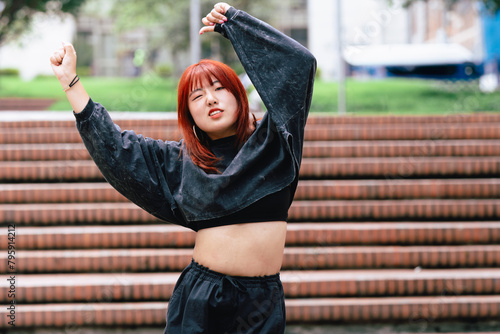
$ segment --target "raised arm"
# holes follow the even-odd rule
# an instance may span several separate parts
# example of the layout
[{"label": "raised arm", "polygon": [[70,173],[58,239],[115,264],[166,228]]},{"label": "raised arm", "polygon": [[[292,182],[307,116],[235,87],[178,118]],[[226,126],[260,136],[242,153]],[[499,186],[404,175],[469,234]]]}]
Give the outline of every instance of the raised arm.
[{"label": "raised arm", "polygon": [[314,56],[303,46],[266,23],[225,3],[217,3],[214,8],[202,21],[206,25],[200,30],[201,34],[211,31],[217,31],[230,40],[241,62],[260,95],[277,126],[285,125],[292,118],[300,118],[304,122],[299,122],[303,126],[310,107],[316,64]]},{"label": "raised arm", "polygon": [[107,181],[118,191],[130,200],[148,212],[162,219],[175,223],[180,223],[173,211],[175,204],[169,189],[169,183],[175,183],[177,174],[173,172],[179,163],[180,151],[180,144],[176,142],[167,142],[146,138],[131,131],[122,131],[118,126],[114,124],[109,114],[103,106],[92,101],[76,75],[76,52],[71,44],[64,44],[50,58],[52,69],[62,86],[75,113],[77,127],[83,142],[95,163]]},{"label": "raised arm", "polygon": [[[72,44],[63,43],[62,47],[55,51],[50,58],[50,62],[54,73],[61,84],[66,95],[75,113],[82,112],[89,100],[89,96],[86,91],[83,85],[79,80],[76,73],[77,54]],[[70,87],[70,86],[75,80],[77,82]]]}]

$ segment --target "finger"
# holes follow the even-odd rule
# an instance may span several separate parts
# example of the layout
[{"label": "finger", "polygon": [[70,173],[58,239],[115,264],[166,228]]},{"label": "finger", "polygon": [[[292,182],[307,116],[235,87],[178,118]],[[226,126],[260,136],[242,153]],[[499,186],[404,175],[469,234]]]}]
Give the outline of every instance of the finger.
[{"label": "finger", "polygon": [[207,26],[202,28],[201,28],[199,32],[200,36],[201,35],[207,32],[213,32],[215,27],[213,26]]},{"label": "finger", "polygon": [[57,59],[55,55],[53,55],[50,57],[50,61],[51,65],[58,66],[62,63]]},{"label": "finger", "polygon": [[69,57],[66,59],[71,60],[75,60],[76,62],[76,52],[72,44],[63,42],[63,46],[65,51],[65,57]]},{"label": "finger", "polygon": [[213,11],[208,14],[207,15],[205,18],[208,22],[217,23],[221,24],[225,22],[225,18],[224,16]]},{"label": "finger", "polygon": [[202,19],[202,23],[207,26],[213,26],[216,24],[212,22],[210,22],[206,17]]},{"label": "finger", "polygon": [[60,48],[59,50],[55,52],[55,53],[60,60],[61,62],[64,57],[65,56],[65,52],[63,48]]},{"label": "finger", "polygon": [[66,53],[71,54],[76,54],[76,52],[73,45],[69,43],[65,43],[64,46]]},{"label": "finger", "polygon": [[225,11],[222,9],[218,7],[214,8],[207,16],[209,16],[213,17],[216,21],[218,23],[222,23],[226,21],[227,21],[227,19],[224,15]]},{"label": "finger", "polygon": [[230,6],[229,4],[222,2],[218,2],[220,3],[215,4],[214,9],[215,9],[222,14],[225,14],[227,10]]},{"label": "finger", "polygon": [[55,62],[59,64],[61,63],[63,58],[60,53],[56,51],[57,52],[54,52],[51,58],[53,58]]}]

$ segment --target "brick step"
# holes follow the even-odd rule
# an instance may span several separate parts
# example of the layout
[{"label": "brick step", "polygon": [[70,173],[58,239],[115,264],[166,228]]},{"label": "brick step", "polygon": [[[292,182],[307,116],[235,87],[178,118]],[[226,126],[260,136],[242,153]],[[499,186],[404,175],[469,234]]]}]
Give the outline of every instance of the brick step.
[{"label": "brick step", "polygon": [[359,220],[440,220],[451,219],[455,220],[490,219],[497,219],[500,215],[500,199],[478,200],[474,199],[466,200],[439,200],[379,200],[349,201],[297,201],[293,203],[289,211],[289,221],[306,221]]},{"label": "brick step", "polygon": [[398,179],[412,177],[437,177],[441,178],[454,177],[472,177],[479,176],[484,177],[500,175],[500,157],[414,157],[406,158],[402,157],[384,158],[305,158],[302,163],[300,174],[301,178],[340,178],[353,177]]},{"label": "brick step", "polygon": [[0,100],[0,111],[9,111],[16,110],[20,111],[35,110],[45,110],[57,101],[56,99],[29,98],[10,98],[2,97]]},{"label": "brick step", "polygon": [[32,203],[84,203],[107,202],[128,202],[128,200],[106,182],[97,182],[95,183],[30,183],[8,184],[0,184],[0,203],[9,204]]},{"label": "brick step", "polygon": [[335,124],[339,125],[348,124],[361,124],[371,125],[388,124],[421,124],[425,125],[434,124],[445,124],[452,126],[459,124],[482,123],[490,123],[500,122],[500,113],[476,113],[472,114],[422,115],[413,116],[405,115],[395,116],[397,115],[369,116],[362,116],[356,115],[340,116],[336,114],[326,116],[314,115],[310,115],[308,119],[308,124]]},{"label": "brick step", "polygon": [[[93,301],[82,303],[72,303],[54,304],[50,303],[34,305],[16,305],[15,324],[16,328],[24,328],[28,329],[37,328],[43,328],[48,330],[56,328],[64,330],[64,333],[77,329],[80,331],[87,329],[89,333],[93,333],[97,326],[104,326],[108,329],[114,326],[122,327],[165,326],[166,313],[168,305],[168,302],[132,302],[134,303],[120,302],[114,303]],[[7,320],[0,322],[0,328],[11,328]],[[161,333],[161,328],[157,330]]]},{"label": "brick step", "polygon": [[[492,220],[500,218],[500,199],[473,199],[445,200],[424,199],[420,200],[403,200],[325,201],[295,201],[289,211],[289,221],[355,221],[372,220],[376,221],[389,220],[443,220],[447,219],[458,220]],[[56,225],[67,224],[71,225],[100,224],[129,224],[162,222],[132,203],[89,203],[51,204],[0,204],[0,221],[11,224],[17,224],[21,226],[40,225]]]},{"label": "brick step", "polygon": [[422,140],[467,139],[500,139],[499,124],[495,123],[490,124],[486,123],[458,124],[411,124],[344,124],[338,125],[324,124],[312,125],[306,127],[305,140],[316,141],[347,140]]},{"label": "brick step", "polygon": [[484,179],[389,179],[382,180],[305,180],[299,181],[299,185],[295,196],[295,200],[329,200],[333,199],[346,200],[385,199],[413,199],[434,198],[439,199],[464,198],[500,198],[500,179],[496,178]]},{"label": "brick step", "polygon": [[[2,117],[0,120],[0,128],[18,129],[29,128],[70,128],[75,129],[75,118],[70,110],[66,111],[25,112],[21,114],[17,112],[2,112]],[[177,126],[177,112],[163,112],[159,113],[153,112],[110,112],[112,119],[123,129],[130,129],[136,126],[143,127],[154,127]],[[484,114],[480,117],[471,117],[468,122],[477,122],[482,123],[495,121],[494,113],[489,115]],[[451,118],[444,121],[448,122],[455,122]]]},{"label": "brick step", "polygon": [[[483,269],[452,269],[442,270],[438,269],[412,270],[346,270],[324,271],[284,271],[280,274],[286,298],[385,297],[421,296],[454,297],[465,295],[500,295],[500,269],[485,268]],[[173,290],[180,273],[158,273],[74,274],[46,275],[23,275],[18,285],[19,291],[16,295],[16,302],[25,304],[50,303],[67,303],[91,301],[116,302],[145,301],[164,301],[170,299]],[[9,282],[6,280],[0,284],[0,300],[3,304],[8,301]]]},{"label": "brick step", "polygon": [[91,158],[83,143],[53,143],[51,144],[8,144],[0,146],[0,161],[39,161],[62,160],[91,160]]},{"label": "brick step", "polygon": [[0,182],[46,182],[50,181],[54,182],[77,181],[102,181],[104,178],[93,161],[20,161],[18,162],[0,162],[0,169],[2,172],[0,175]]},{"label": "brick step", "polygon": [[[58,128],[54,127],[44,128],[22,128],[18,129],[14,128],[0,128],[0,144],[29,144],[66,143],[83,143],[79,134],[73,123],[73,127],[64,127]],[[177,126],[166,126],[164,127],[147,127],[143,128],[139,127],[135,127],[136,132],[155,139],[172,140],[179,140],[181,137]]]},{"label": "brick step", "polygon": [[[368,125],[370,126],[384,124],[420,124],[428,126],[434,124],[444,124],[450,126],[461,125],[475,123],[500,123],[500,113],[475,113],[473,114],[436,115],[414,116],[359,116],[355,115],[343,116],[332,114],[326,116],[312,115],[308,117],[307,125],[328,124],[333,124],[342,125],[347,124]],[[16,112],[3,112],[0,122],[0,128],[25,128],[48,127],[75,127],[75,120],[70,111],[65,112],[46,112],[42,113],[38,112],[33,113],[27,112],[21,115]],[[165,112],[157,113],[147,112],[143,113],[139,112],[110,112],[112,119],[123,129],[128,129],[136,127],[169,126],[177,126],[177,112]],[[255,113],[258,119],[262,118],[263,114]]]},{"label": "brick step", "polygon": [[476,322],[482,320],[497,320],[500,316],[500,296],[463,296],[400,297],[378,298],[327,298],[293,299],[288,300],[286,305],[287,323],[375,323],[388,322],[392,323],[400,321],[419,323],[424,323],[448,320],[467,320]]},{"label": "brick step", "polygon": [[[284,255],[283,270],[363,269],[402,268],[459,268],[500,267],[500,245],[430,246],[339,246],[331,247],[324,245],[312,247],[286,247]],[[192,257],[192,249],[98,249],[96,250],[17,250],[16,255],[16,270],[18,274],[47,273],[97,273],[180,271],[189,264]],[[0,272],[8,273],[7,254],[1,255]]]},{"label": "brick step", "polygon": [[[303,154],[305,158],[377,157],[408,157],[453,156],[500,156],[500,140],[426,140],[404,141],[388,141],[305,141]],[[51,144],[7,144],[0,146],[0,161],[36,161],[59,160],[91,160],[90,156],[82,143],[53,143]]]},{"label": "brick step", "polygon": [[308,158],[315,157],[325,158],[332,157],[336,158],[347,157],[409,157],[414,158],[419,157],[442,156],[500,156],[500,141],[491,139],[487,140],[437,140],[380,140],[358,141],[306,141],[304,144],[304,150],[303,155]]},{"label": "brick step", "polygon": [[[300,174],[301,178],[339,178],[354,177],[398,179],[412,177],[473,177],[477,176],[486,177],[496,177],[500,175],[500,157],[417,157],[414,158],[305,158],[302,163]],[[0,182],[44,182],[55,181],[59,182],[70,181],[102,181],[103,177],[93,161],[86,160],[82,161],[16,161],[12,162],[0,161]]]},{"label": "brick step", "polygon": [[[367,180],[306,180],[300,181],[295,196],[295,200],[329,200],[333,199],[350,200],[373,199],[404,199],[435,198],[439,199],[494,198],[500,198],[500,179],[431,179]],[[127,202],[127,199],[111,187],[108,183],[97,182],[95,183],[57,183],[31,184],[27,183],[13,184],[0,184],[0,203],[9,204],[34,203],[74,203],[97,202]]]},{"label": "brick step", "polygon": [[[361,223],[288,223],[286,246],[307,246],[374,245],[457,245],[480,244],[500,244],[500,222],[425,222]],[[16,231],[20,237],[16,239],[16,250],[77,249],[150,248],[175,248],[194,247],[195,233],[183,227],[167,224],[160,225],[96,226],[16,227]],[[0,249],[7,249],[7,244],[4,239],[0,239]]]},{"label": "brick step", "polygon": [[[403,322],[424,323],[454,320],[469,321],[493,320],[500,318],[500,296],[426,296],[422,297],[354,298],[323,298],[301,299],[286,299],[287,324],[300,323],[304,324],[331,323],[355,324],[368,323],[388,323]],[[39,328],[43,327],[54,328],[78,328],[88,326],[107,326],[131,327],[140,326],[155,326],[164,327],[168,302],[123,302],[115,303],[90,301],[85,303],[74,303],[27,305],[16,305],[16,328]],[[6,320],[0,323],[0,328],[5,328],[9,326]],[[242,329],[246,328],[246,323],[242,323]]]},{"label": "brick step", "polygon": [[[358,140],[412,140],[477,139],[500,139],[499,123],[473,123],[471,124],[431,124],[423,126],[419,124],[384,124],[376,126],[372,124],[360,125],[356,124],[338,125],[325,124],[307,125],[305,132],[305,140],[312,141]],[[68,127],[53,127],[47,128],[38,127],[34,128],[0,128],[0,144],[43,143],[80,143],[81,139],[76,129]],[[135,132],[154,139],[173,140],[179,140],[181,136],[177,126],[148,127],[132,126]],[[128,129],[122,126],[122,130]]]}]

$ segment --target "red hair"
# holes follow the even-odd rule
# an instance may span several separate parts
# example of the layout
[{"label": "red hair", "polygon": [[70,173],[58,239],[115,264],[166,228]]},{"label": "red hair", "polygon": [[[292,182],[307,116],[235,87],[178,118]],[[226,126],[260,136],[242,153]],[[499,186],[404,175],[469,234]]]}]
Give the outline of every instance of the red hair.
[{"label": "red hair", "polygon": [[208,137],[201,129],[197,128],[197,137],[193,131],[195,124],[188,107],[188,99],[189,95],[194,88],[199,86],[205,80],[212,83],[214,78],[220,82],[222,86],[232,93],[236,98],[238,105],[236,125],[236,144],[239,148],[244,144],[250,135],[249,130],[250,125],[248,100],[245,89],[236,73],[228,66],[220,62],[212,60],[205,59],[188,67],[184,72],[179,82],[178,89],[178,125],[183,135],[185,146],[189,155],[194,163],[208,173],[218,173],[216,166],[219,160],[210,150],[208,144]]}]

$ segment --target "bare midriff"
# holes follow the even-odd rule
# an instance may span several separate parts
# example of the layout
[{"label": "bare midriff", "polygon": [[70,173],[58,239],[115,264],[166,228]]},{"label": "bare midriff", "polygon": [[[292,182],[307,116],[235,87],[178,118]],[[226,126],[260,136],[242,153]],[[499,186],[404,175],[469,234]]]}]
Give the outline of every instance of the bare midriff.
[{"label": "bare midriff", "polygon": [[286,236],[286,222],[275,221],[229,225],[205,229],[197,231],[196,242],[193,255],[194,261],[212,270],[226,275],[237,276],[263,276],[276,274],[280,271],[282,263]]}]

